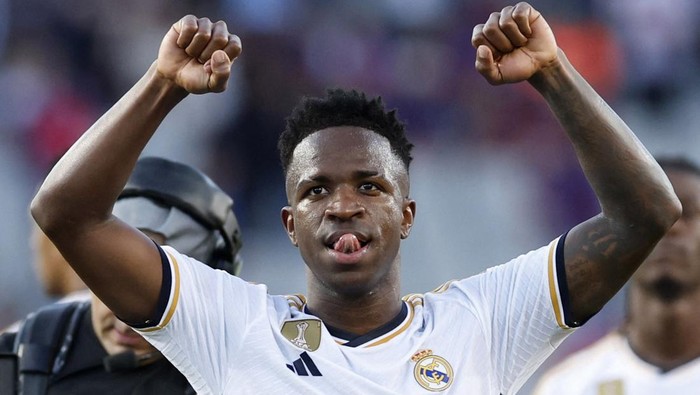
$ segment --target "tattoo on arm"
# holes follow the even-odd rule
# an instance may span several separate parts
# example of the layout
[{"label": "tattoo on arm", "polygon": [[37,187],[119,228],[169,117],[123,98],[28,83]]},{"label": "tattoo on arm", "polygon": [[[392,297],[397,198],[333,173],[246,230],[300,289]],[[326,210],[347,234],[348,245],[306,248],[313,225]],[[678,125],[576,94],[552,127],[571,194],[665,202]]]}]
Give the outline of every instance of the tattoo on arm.
[{"label": "tattoo on arm", "polygon": [[577,226],[570,232],[565,241],[565,266],[567,282],[569,289],[571,312],[576,321],[584,321],[601,309],[605,303],[617,293],[641,262],[651,250],[650,241],[652,237],[640,230],[623,232],[613,226],[609,220],[599,215]]}]

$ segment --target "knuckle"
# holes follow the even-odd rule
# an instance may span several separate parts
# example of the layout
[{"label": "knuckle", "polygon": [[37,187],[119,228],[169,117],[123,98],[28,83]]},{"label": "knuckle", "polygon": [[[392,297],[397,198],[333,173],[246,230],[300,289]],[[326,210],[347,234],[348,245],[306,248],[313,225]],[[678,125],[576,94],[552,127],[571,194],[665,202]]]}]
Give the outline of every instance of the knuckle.
[{"label": "knuckle", "polygon": [[216,35],[211,39],[212,43],[219,47],[222,47],[228,44],[228,40],[229,41],[227,37],[220,35]]},{"label": "knuckle", "polygon": [[514,20],[509,18],[509,19],[499,21],[499,27],[502,29],[518,27]]},{"label": "knuckle", "polygon": [[497,24],[487,24],[482,31],[487,36],[495,34],[499,32],[500,32],[500,26]]},{"label": "knuckle", "polygon": [[235,53],[240,54],[242,51],[242,43],[240,39],[237,35],[231,35],[229,39],[229,43],[232,43],[232,47]]},{"label": "knuckle", "polygon": [[527,11],[523,8],[516,8],[512,13],[513,18],[522,18],[527,16]]},{"label": "knuckle", "polygon": [[203,31],[199,30],[195,35],[196,38],[199,39],[207,41],[211,39],[211,32],[209,31]]},{"label": "knuckle", "polygon": [[197,28],[197,24],[196,19],[192,16],[190,14],[191,18],[187,17],[182,18],[180,23],[183,30],[196,30]]}]

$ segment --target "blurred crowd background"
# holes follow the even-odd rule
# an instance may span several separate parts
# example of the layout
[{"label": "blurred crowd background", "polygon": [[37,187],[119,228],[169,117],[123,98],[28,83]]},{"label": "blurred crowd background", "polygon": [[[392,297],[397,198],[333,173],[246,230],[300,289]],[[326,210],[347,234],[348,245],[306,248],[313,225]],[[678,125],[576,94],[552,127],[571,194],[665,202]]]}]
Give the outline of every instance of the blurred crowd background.
[{"label": "blurred crowd background", "polygon": [[[0,0],[0,295],[0,328],[49,301],[38,285],[32,265],[34,257],[30,237],[32,223],[27,209],[31,198],[56,158],[139,78],[155,58],[161,39],[172,23],[187,13],[223,20],[242,38],[244,51],[234,68],[229,90],[222,94],[190,97],[171,114],[145,152],[187,162],[207,172],[234,197],[244,239],[242,278],[268,284],[271,293],[305,293],[303,263],[282,230],[279,211],[286,201],[275,141],[292,107],[302,95],[321,96],[328,87],[357,88],[382,97],[408,123],[408,135],[416,145],[411,173],[413,198],[419,203],[414,231],[403,247],[403,293],[427,292],[449,279],[466,277],[545,244],[600,210],[563,133],[544,103],[527,84],[491,87],[476,73],[470,39],[473,26],[510,2],[487,0],[188,0],[173,2],[150,0]],[[532,0],[552,26],[558,41],[573,63],[632,128],[654,155],[684,155],[700,161],[700,61],[700,2],[693,0]],[[592,322],[572,336],[545,366],[590,342],[621,321],[622,298],[618,296]]]}]

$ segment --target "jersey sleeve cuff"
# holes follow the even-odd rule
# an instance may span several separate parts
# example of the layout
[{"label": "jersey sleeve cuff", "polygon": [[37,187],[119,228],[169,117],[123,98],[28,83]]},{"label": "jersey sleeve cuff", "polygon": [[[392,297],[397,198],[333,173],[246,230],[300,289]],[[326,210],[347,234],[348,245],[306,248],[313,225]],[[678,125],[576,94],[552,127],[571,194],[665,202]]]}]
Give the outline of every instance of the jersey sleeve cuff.
[{"label": "jersey sleeve cuff", "polygon": [[[131,322],[123,321],[128,325],[139,330],[153,330],[162,328],[169,320],[175,307],[177,295],[177,290],[173,288],[173,278],[176,278],[175,284],[179,286],[179,275],[176,262],[171,266],[165,251],[160,246],[156,245],[160,255],[162,268],[162,283],[156,308],[150,318],[142,322]],[[174,295],[171,299],[171,294]]]},{"label": "jersey sleeve cuff", "polygon": [[553,242],[550,247],[548,259],[548,278],[550,291],[550,295],[557,323],[561,329],[569,329],[578,327],[584,324],[588,320],[580,321],[575,321],[572,317],[570,305],[570,298],[566,276],[565,266],[564,249],[565,241],[568,231]]}]

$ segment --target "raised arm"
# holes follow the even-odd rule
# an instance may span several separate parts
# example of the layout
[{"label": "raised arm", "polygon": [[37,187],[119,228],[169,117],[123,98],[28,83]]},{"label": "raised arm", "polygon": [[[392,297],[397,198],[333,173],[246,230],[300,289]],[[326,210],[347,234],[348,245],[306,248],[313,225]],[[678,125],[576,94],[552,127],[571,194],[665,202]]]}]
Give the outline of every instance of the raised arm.
[{"label": "raised arm", "polygon": [[564,251],[566,277],[569,289],[571,313],[575,321],[585,320],[597,312],[622,286],[650,252],[656,243],[678,218],[681,211],[680,203],[663,171],[628,127],[576,71],[557,47],[553,33],[544,18],[527,3],[522,2],[491,15],[486,23],[474,28],[472,43],[477,49],[476,69],[492,84],[514,83],[527,80],[544,98],[566,131],[585,174],[599,201],[602,210],[600,214],[574,227],[566,237]]},{"label": "raised arm", "polygon": [[31,212],[38,224],[85,282],[120,318],[130,321],[142,321],[150,317],[156,305],[162,281],[162,271],[159,254],[154,244],[139,231],[128,226],[111,215],[112,206],[123,188],[143,148],[167,114],[189,93],[221,92],[226,89],[232,62],[241,52],[240,39],[229,33],[225,22],[212,23],[209,19],[187,15],[173,25],[162,40],[157,59],[141,79],[76,142],[50,173],[31,203]]}]

